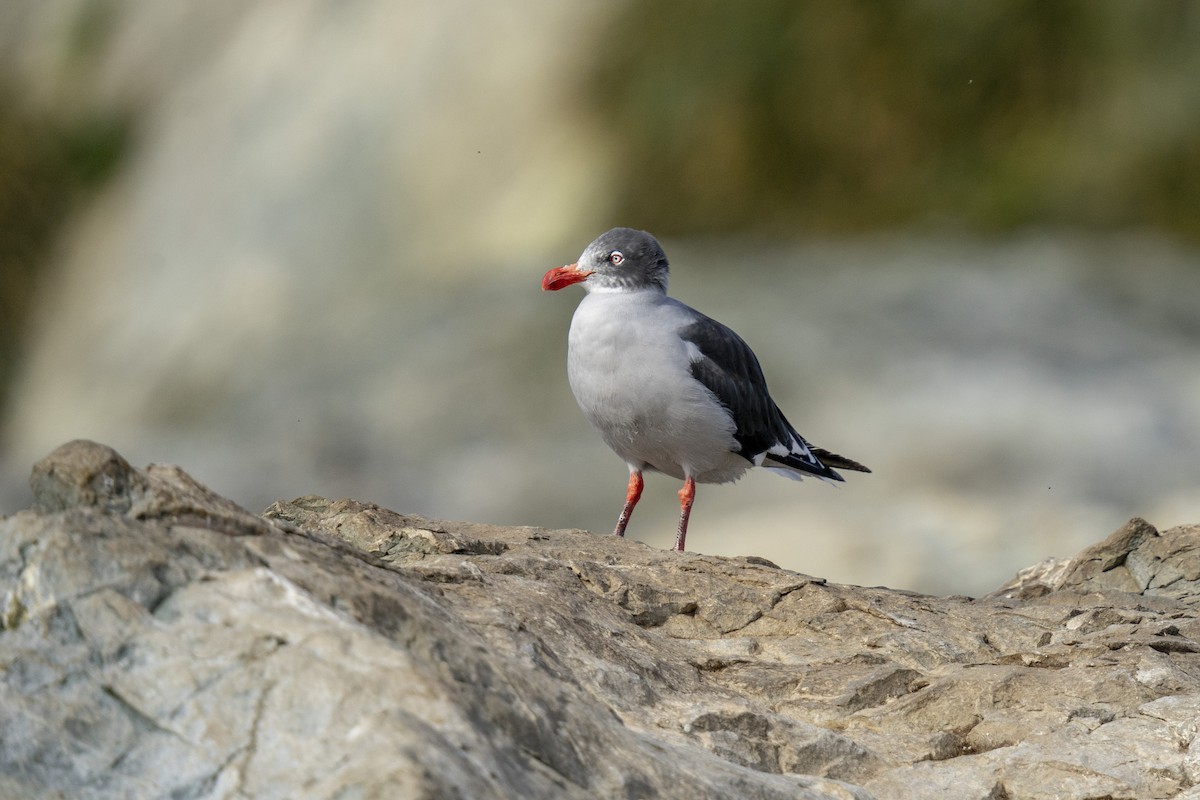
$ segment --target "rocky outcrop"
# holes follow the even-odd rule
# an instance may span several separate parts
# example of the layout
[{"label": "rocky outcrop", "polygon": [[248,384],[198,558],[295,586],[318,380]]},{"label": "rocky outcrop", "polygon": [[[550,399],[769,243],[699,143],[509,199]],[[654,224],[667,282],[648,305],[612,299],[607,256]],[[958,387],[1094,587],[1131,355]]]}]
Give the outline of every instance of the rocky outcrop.
[{"label": "rocky outcrop", "polygon": [[1139,519],[1070,561],[1038,565],[987,598],[933,597],[891,590],[837,585],[778,568],[766,560],[671,553],[599,534],[432,521],[363,503],[310,497],[273,505],[261,518],[214,494],[173,466],[133,469],[111,448],[72,441],[34,468],[35,507],[0,520],[0,797],[21,797],[832,798],[1200,798],[1200,620],[1200,526],[1158,531]]}]

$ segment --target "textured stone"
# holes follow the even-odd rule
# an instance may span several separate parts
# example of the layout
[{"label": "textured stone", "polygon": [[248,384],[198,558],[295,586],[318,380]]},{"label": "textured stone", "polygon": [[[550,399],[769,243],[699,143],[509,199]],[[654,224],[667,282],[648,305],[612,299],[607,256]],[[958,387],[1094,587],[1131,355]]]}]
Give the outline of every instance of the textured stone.
[{"label": "textured stone", "polygon": [[173,466],[134,470],[109,447],[73,441],[34,468],[35,508],[0,520],[0,797],[381,797],[1114,798],[1189,798],[1200,780],[1200,621],[1197,617],[1200,526],[1159,532],[1141,519],[1052,570],[1031,570],[988,598],[939,597],[831,584],[759,560],[676,554],[601,535],[427,520],[358,502],[310,497],[272,506],[261,518],[215,495]]}]

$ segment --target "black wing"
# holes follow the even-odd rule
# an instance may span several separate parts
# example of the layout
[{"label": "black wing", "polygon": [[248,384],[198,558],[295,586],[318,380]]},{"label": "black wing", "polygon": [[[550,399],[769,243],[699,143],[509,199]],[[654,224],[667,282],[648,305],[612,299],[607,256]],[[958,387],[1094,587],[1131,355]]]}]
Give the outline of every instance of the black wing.
[{"label": "black wing", "polygon": [[711,318],[695,312],[698,318],[680,332],[681,337],[698,348],[702,357],[692,362],[690,369],[694,378],[704,384],[731,413],[736,426],[735,437],[739,445],[739,454],[753,463],[762,463],[756,459],[765,454],[764,460],[830,479],[842,480],[841,476],[820,461],[813,453],[808,444],[789,423],[770,396],[760,364],[750,347],[732,330]]}]

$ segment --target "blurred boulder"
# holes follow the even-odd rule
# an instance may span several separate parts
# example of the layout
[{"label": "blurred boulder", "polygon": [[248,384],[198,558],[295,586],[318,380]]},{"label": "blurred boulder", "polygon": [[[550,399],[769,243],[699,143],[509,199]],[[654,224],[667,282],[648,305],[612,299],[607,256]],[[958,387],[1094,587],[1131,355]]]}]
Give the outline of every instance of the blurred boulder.
[{"label": "blurred boulder", "polygon": [[[0,61],[28,103],[72,114],[83,108],[121,108],[129,119],[128,144],[108,183],[61,235],[36,296],[27,342],[0,425],[3,477],[0,500],[16,508],[22,467],[56,442],[79,435],[119,442],[128,451],[184,459],[226,491],[251,504],[311,487],[311,476],[324,475],[323,486],[376,495],[396,490],[433,508],[447,504],[428,468],[442,450],[476,449],[475,458],[457,458],[468,473],[494,471],[494,429],[537,425],[538,413],[525,400],[486,388],[514,376],[525,381],[542,360],[528,325],[538,274],[604,216],[604,149],[574,108],[573,88],[583,68],[577,36],[603,8],[533,1],[515,9],[474,2],[423,4],[299,2],[185,4],[58,2],[8,3],[0,11]],[[428,440],[449,407],[459,407],[457,441],[439,444]],[[233,442],[264,441],[266,435],[288,447],[257,447],[248,459],[227,459]],[[512,271],[529,272],[528,284],[503,280]],[[472,401],[482,394],[493,401],[483,409]]]}]

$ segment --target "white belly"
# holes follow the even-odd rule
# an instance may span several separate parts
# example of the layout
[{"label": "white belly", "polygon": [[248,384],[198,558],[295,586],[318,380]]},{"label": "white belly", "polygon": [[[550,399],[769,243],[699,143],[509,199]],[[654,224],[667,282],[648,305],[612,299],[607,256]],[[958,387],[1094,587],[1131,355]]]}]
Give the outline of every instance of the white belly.
[{"label": "white belly", "polygon": [[691,376],[689,346],[676,333],[687,321],[671,301],[653,291],[635,294],[588,294],[581,303],[573,319],[569,339],[568,372],[570,384],[582,411],[608,444],[624,461],[641,469],[650,468],[682,479],[689,473],[699,482],[725,482],[737,479],[751,464],[737,453],[733,421],[709,390]]}]

